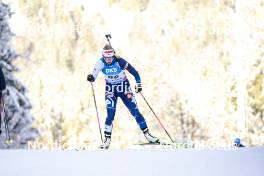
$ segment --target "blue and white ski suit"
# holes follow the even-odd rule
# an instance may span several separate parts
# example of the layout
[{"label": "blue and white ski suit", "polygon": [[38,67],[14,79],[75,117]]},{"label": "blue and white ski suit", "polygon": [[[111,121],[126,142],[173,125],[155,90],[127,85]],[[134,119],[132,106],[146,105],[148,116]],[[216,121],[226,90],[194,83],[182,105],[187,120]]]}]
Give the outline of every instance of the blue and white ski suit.
[{"label": "blue and white ski suit", "polygon": [[134,117],[141,130],[147,129],[147,125],[145,120],[139,111],[137,105],[136,100],[131,89],[130,84],[127,78],[125,72],[125,68],[129,72],[135,77],[136,83],[141,83],[140,76],[133,66],[128,63],[125,59],[113,57],[113,61],[111,64],[107,64],[104,59],[105,58],[100,58],[97,62],[92,73],[95,80],[101,70],[104,75],[106,83],[105,99],[106,103],[107,113],[107,117],[105,123],[105,137],[111,137],[113,122],[116,110],[116,106],[118,97],[120,97],[130,112]]}]

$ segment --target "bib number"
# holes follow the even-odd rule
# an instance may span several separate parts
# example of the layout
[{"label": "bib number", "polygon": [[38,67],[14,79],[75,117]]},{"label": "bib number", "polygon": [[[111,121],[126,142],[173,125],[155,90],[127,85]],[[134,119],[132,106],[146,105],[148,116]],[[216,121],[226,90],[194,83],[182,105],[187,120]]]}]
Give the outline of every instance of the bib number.
[{"label": "bib number", "polygon": [[117,79],[118,77],[118,75],[113,75],[115,76],[108,76],[109,79]]}]

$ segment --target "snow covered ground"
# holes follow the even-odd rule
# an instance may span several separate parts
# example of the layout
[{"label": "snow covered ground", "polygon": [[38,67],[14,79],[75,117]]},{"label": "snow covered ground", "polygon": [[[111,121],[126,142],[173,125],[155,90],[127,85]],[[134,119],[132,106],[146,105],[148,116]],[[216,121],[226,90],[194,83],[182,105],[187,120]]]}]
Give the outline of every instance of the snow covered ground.
[{"label": "snow covered ground", "polygon": [[0,150],[0,175],[5,176],[91,176],[99,175],[106,176],[128,176],[151,175],[156,176],[160,175],[195,176],[254,176],[264,176],[264,147],[258,147],[256,148],[242,148],[235,150],[193,150],[195,149],[177,150],[145,149],[137,150],[98,150],[76,151],[59,151],[37,150]]}]

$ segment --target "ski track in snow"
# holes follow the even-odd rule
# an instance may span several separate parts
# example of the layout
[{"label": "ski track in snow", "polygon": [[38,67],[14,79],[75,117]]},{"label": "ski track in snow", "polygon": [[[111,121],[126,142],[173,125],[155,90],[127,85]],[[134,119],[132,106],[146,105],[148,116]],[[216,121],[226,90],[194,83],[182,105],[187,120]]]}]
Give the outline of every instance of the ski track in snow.
[{"label": "ski track in snow", "polygon": [[193,176],[232,176],[236,175],[241,176],[264,176],[264,147],[256,147],[254,148],[240,148],[236,150],[196,150],[192,149],[184,150],[166,150],[154,149],[132,150],[97,150],[75,151],[59,151],[37,150],[0,150],[0,163],[2,176],[94,176],[98,175],[107,176],[135,176],[146,175],[158,176],[162,175]]}]

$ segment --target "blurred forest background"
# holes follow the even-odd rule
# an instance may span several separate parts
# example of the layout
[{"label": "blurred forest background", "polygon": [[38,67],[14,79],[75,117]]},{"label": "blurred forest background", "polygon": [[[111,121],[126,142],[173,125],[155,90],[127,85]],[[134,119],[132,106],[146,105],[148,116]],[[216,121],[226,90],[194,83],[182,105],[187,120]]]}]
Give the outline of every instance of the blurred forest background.
[{"label": "blurred forest background", "polygon": [[[107,0],[103,1],[85,0],[40,0],[36,1],[28,0],[5,0],[11,7],[13,14],[10,20],[10,26],[15,35],[12,40],[12,44],[18,54],[15,64],[21,71],[15,74],[29,90],[27,94],[33,107],[31,113],[35,119],[33,127],[39,130],[40,137],[35,140],[43,143],[62,142],[70,146],[89,144],[90,148],[100,145],[100,138],[90,84],[86,81],[86,77],[92,70],[97,59],[101,57],[101,50],[106,41],[104,36],[107,32],[112,34],[112,43],[118,54],[135,66],[141,75],[143,86],[143,92],[175,141],[191,141],[205,145],[222,146],[231,145],[235,137],[241,137],[247,146],[264,145],[264,119],[263,115],[264,105],[264,77],[263,73],[264,65],[264,0],[183,0],[179,1],[171,0]],[[119,101],[113,131],[112,148],[126,148],[144,138],[137,126],[135,121],[123,104]],[[145,117],[153,134],[164,140],[169,140],[162,130],[141,97],[137,95],[137,100],[140,110]],[[106,115],[104,96],[104,79],[100,74],[95,85],[101,123],[103,125]],[[135,80],[129,76],[133,86]]]}]

